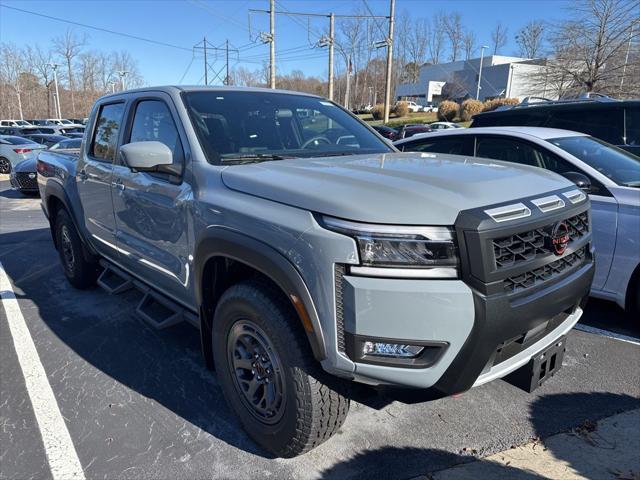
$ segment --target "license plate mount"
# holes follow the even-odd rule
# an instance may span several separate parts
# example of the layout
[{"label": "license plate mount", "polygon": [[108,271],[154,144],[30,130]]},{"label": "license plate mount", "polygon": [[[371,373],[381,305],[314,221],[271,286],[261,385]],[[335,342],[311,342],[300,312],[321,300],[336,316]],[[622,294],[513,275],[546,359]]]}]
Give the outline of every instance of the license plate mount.
[{"label": "license plate mount", "polygon": [[566,351],[566,335],[559,338],[550,346],[534,355],[528,363],[505,377],[504,380],[513,385],[530,393],[543,384],[546,380],[550,378],[561,368],[564,355]]}]

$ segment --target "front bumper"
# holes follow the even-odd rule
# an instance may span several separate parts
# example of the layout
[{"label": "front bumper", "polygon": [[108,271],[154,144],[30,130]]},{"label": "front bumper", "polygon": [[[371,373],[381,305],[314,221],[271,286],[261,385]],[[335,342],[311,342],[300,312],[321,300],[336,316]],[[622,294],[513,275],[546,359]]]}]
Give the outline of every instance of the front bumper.
[{"label": "front bumper", "polygon": [[[524,198],[531,211],[527,218],[495,225],[483,211],[463,211],[455,225],[461,259],[461,280],[414,280],[361,277],[350,274],[348,265],[336,266],[335,294],[338,355],[354,366],[349,376],[357,381],[370,384],[432,389],[442,395],[455,394],[511,373],[571,329],[580,318],[582,301],[588,296],[594,273],[588,200],[559,208],[553,213],[544,212]],[[400,364],[364,356],[362,346],[365,341],[426,345],[434,352],[421,364]],[[568,223],[572,229],[571,240],[563,253],[554,253],[543,241],[549,224]],[[528,249],[522,260],[505,259],[504,249],[515,251],[523,245]]]}]

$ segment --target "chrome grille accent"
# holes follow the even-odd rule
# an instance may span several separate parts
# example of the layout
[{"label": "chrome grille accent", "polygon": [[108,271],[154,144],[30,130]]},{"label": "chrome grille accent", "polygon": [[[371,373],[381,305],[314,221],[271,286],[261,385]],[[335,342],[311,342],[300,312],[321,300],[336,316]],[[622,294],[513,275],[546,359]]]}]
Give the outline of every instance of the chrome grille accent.
[{"label": "chrome grille accent", "polygon": [[515,204],[499,207],[487,210],[484,212],[491,217],[494,221],[499,222],[509,221],[527,217],[531,215],[531,210],[522,203]]}]

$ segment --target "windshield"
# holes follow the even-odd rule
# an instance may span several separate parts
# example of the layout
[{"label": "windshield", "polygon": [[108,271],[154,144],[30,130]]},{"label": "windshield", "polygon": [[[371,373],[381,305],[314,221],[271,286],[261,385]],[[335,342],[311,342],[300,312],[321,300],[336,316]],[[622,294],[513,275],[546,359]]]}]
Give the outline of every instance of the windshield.
[{"label": "windshield", "polygon": [[27,122],[23,120],[17,120],[15,123],[20,126],[28,126],[31,125]]},{"label": "windshield", "polygon": [[60,124],[71,125],[74,123],[72,122],[71,121],[66,119],[62,119],[60,122],[62,123]]},{"label": "windshield", "polygon": [[393,149],[359,121],[331,102],[311,96],[255,91],[203,91],[184,93],[184,99],[199,140],[209,161],[214,164],[272,160],[299,157],[303,158],[368,153],[387,153]]},{"label": "windshield", "polygon": [[619,185],[636,187],[640,186],[640,158],[632,154],[598,139],[588,136],[575,136],[551,139],[551,143],[564,150],[598,171]]}]

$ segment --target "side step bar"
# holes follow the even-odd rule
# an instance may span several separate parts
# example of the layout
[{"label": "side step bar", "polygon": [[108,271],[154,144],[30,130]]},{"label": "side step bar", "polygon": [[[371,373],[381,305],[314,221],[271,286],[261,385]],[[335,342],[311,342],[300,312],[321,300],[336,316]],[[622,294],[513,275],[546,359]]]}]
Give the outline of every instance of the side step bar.
[{"label": "side step bar", "polygon": [[98,285],[110,294],[115,295],[123,293],[133,288],[138,290],[144,295],[136,307],[136,313],[148,324],[158,330],[173,326],[185,321],[199,329],[200,324],[198,316],[161,294],[155,291],[120,268],[102,259],[99,263],[104,269],[97,281]]}]

